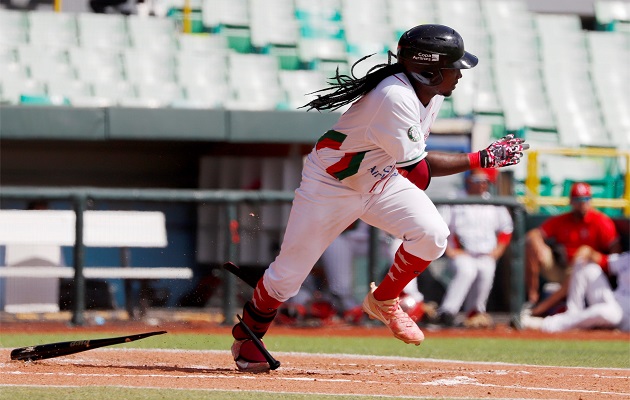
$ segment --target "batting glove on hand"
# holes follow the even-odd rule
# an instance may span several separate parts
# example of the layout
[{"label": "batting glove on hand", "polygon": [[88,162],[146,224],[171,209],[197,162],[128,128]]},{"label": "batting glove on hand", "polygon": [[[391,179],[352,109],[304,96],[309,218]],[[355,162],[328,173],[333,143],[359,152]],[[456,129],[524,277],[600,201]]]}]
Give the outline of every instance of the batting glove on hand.
[{"label": "batting glove on hand", "polygon": [[524,139],[518,138],[514,138],[514,134],[510,134],[494,142],[485,149],[480,151],[480,164],[482,168],[498,168],[518,164],[523,155],[522,151],[526,150],[530,147],[529,144],[524,143]]}]

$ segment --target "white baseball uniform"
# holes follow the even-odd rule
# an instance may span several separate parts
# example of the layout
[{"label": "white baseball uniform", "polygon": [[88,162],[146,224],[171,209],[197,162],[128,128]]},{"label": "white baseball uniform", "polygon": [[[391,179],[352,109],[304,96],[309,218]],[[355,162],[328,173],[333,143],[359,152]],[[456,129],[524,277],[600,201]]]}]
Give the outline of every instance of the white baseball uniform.
[{"label": "white baseball uniform", "polygon": [[396,168],[414,164],[426,157],[425,143],[443,100],[443,96],[435,95],[427,107],[423,107],[405,73],[398,73],[384,79],[371,91],[353,104],[330,130],[321,137],[307,158],[302,173],[302,182],[296,192],[280,252],[263,277],[263,284],[271,297],[282,302],[295,295],[314,265],[328,246],[355,220],[360,219],[402,240],[406,251],[425,260],[433,260],[443,255],[449,230],[429,197],[408,180],[397,173]]},{"label": "white baseball uniform", "polygon": [[572,270],[567,298],[567,308],[565,312],[546,317],[542,321],[541,330],[547,332],[559,332],[577,328],[581,329],[600,328],[618,328],[624,331],[630,331],[630,253],[626,252],[621,254],[614,254],[609,256],[609,270],[617,276],[617,289],[613,292],[607,277],[599,265],[594,263],[577,263]]},{"label": "white baseball uniform", "polygon": [[497,246],[497,234],[509,234],[513,233],[513,222],[506,207],[500,206],[477,204],[470,205],[458,205],[439,208],[452,233],[448,245],[463,249],[466,253],[449,260],[449,269],[453,278],[449,283],[443,300],[439,310],[453,315],[458,313],[463,306],[463,310],[467,312],[471,311],[486,312],[486,306],[493,284],[496,267],[496,261],[490,254]]}]

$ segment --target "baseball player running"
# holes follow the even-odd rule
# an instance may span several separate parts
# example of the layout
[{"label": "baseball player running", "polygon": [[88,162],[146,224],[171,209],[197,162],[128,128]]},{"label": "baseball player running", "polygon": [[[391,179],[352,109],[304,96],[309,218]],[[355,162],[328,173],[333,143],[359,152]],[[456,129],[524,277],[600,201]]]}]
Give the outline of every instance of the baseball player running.
[{"label": "baseball player running", "polygon": [[[389,271],[377,287],[373,282],[361,307],[370,318],[382,321],[400,341],[420,345],[425,335],[400,306],[399,295],[407,284],[444,253],[449,230],[436,208],[424,191],[428,187],[431,177],[455,174],[474,168],[496,168],[518,163],[528,145],[521,139],[509,135],[492,143],[488,148],[477,152],[453,154],[426,151],[426,141],[444,98],[451,95],[462,75],[461,70],[474,67],[478,62],[477,57],[465,51],[463,38],[454,29],[441,25],[427,24],[414,27],[403,34],[398,43],[397,62],[375,66],[362,78],[337,74],[331,87],[319,91],[320,96],[306,105],[307,109],[332,110],[351,104],[335,125],[320,138],[306,159],[300,185],[296,192],[280,252],[256,285],[252,299],[245,304],[242,319],[259,339],[265,335],[276,315],[279,306],[298,292],[301,285],[323,252],[338,235],[357,218],[402,240]],[[234,342],[231,349],[238,370],[250,372],[268,371],[270,367],[240,322],[233,327]]]}]

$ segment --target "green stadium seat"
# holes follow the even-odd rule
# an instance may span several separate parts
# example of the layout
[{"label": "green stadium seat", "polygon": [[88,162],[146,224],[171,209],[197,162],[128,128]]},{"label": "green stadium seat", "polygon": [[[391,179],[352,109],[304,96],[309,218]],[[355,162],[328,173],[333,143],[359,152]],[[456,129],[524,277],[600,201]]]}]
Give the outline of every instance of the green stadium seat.
[{"label": "green stadium seat", "polygon": [[614,31],[618,30],[619,26],[630,21],[630,4],[626,1],[611,1],[609,0],[605,1],[599,0],[594,2],[594,9],[597,26],[599,30],[610,31]]}]

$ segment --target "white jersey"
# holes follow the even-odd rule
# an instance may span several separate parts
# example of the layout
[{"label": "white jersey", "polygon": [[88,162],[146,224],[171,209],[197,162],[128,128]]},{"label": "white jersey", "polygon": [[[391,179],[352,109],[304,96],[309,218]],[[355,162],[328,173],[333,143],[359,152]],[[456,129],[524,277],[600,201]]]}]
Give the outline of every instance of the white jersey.
[{"label": "white jersey", "polygon": [[476,204],[474,205],[457,205],[449,207],[440,208],[440,211],[449,227],[451,234],[449,241],[453,246],[464,249],[468,253],[472,255],[484,255],[489,254],[497,247],[497,233],[511,234],[513,231],[513,222],[507,209],[502,206]]},{"label": "white jersey", "polygon": [[343,114],[335,125],[318,140],[314,152],[327,172],[344,183],[348,187],[361,193],[380,193],[388,179],[396,172],[396,167],[402,167],[414,164],[426,157],[426,141],[429,135],[431,126],[436,118],[444,98],[438,95],[434,96],[426,108],[420,102],[410,82],[403,72],[384,78],[373,90],[356,102]]}]

